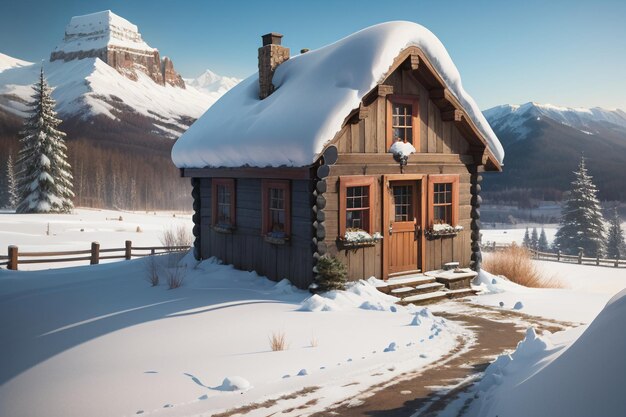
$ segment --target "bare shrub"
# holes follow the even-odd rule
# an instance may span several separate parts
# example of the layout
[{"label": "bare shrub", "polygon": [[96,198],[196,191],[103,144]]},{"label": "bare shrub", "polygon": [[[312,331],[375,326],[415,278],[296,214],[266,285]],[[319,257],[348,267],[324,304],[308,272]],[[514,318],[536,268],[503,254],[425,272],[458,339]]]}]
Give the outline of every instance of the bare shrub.
[{"label": "bare shrub", "polygon": [[[187,227],[181,225],[177,227],[171,227],[168,229],[164,230],[160,238],[160,241],[163,246],[172,247],[182,246],[183,247],[187,247],[191,246],[192,242],[192,236],[190,232]],[[179,251],[183,251],[187,248],[180,248],[182,249],[176,249]]]},{"label": "bare shrub", "polygon": [[169,289],[175,289],[181,287],[183,283],[187,271],[185,266],[173,266],[175,267],[165,268],[166,280]]},{"label": "bare shrub", "polygon": [[537,265],[533,263],[530,252],[524,247],[513,244],[504,250],[492,253],[485,257],[483,264],[483,269],[493,274],[505,276],[511,281],[523,286],[537,288],[561,288],[562,284],[556,276],[547,276],[537,268]]},{"label": "bare shrub", "polygon": [[156,256],[149,256],[146,262],[146,278],[148,282],[150,282],[151,286],[157,286],[159,283],[159,274],[158,276],[159,265],[158,260]]},{"label": "bare shrub", "polygon": [[271,336],[269,338],[270,346],[272,351],[282,351],[287,349],[286,336],[284,332],[273,332]]}]

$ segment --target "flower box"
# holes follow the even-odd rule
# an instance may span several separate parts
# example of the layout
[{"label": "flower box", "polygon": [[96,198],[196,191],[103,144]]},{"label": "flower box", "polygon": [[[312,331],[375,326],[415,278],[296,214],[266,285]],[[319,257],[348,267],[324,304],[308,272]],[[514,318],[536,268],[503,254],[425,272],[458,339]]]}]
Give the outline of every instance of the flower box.
[{"label": "flower box", "polygon": [[358,229],[348,229],[344,235],[344,236],[337,239],[337,246],[341,249],[356,249],[365,247],[369,247],[373,246],[382,240],[382,235],[378,232],[371,235],[365,231]]},{"label": "flower box", "polygon": [[463,226],[453,226],[446,224],[437,224],[429,229],[425,230],[425,237],[430,240],[447,237],[453,237],[463,230]]}]

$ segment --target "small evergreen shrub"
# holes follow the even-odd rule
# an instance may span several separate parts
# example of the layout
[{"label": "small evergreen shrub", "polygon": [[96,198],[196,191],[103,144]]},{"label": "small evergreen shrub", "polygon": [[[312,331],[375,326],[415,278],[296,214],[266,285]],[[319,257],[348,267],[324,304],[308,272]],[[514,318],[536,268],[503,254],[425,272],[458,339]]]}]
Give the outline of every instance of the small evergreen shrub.
[{"label": "small evergreen shrub", "polygon": [[347,279],[347,270],[345,265],[338,259],[334,257],[323,256],[318,259],[317,265],[318,275],[316,278],[316,283],[317,285],[316,292],[324,292],[334,290],[344,290]]}]

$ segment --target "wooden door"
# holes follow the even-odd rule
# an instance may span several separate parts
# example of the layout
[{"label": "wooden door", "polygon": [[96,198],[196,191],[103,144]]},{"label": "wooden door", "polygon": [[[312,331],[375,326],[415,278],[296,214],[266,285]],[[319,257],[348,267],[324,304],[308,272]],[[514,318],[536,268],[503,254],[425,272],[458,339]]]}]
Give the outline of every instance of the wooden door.
[{"label": "wooden door", "polygon": [[387,259],[389,276],[412,273],[421,271],[421,232],[422,226],[421,221],[422,217],[421,208],[421,180],[401,180],[389,182],[388,196],[387,201],[388,206],[387,211],[388,242],[389,246]]}]

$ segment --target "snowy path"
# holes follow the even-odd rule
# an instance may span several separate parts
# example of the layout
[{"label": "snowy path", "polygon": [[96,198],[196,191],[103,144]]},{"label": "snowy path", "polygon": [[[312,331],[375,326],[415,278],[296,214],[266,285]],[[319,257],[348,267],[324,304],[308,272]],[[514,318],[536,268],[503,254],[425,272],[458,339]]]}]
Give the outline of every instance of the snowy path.
[{"label": "snowy path", "polygon": [[570,327],[575,324],[546,319],[540,319],[518,313],[471,305],[465,302],[452,301],[444,304],[456,313],[438,313],[468,330],[458,337],[459,344],[449,354],[420,371],[404,374],[400,377],[366,390],[354,397],[337,403],[318,414],[312,414],[320,417],[332,413],[343,417],[358,416],[397,416],[434,417],[462,392],[481,376],[483,371],[496,356],[508,351],[512,351],[523,336],[527,326],[533,326],[539,331],[559,331]]}]

